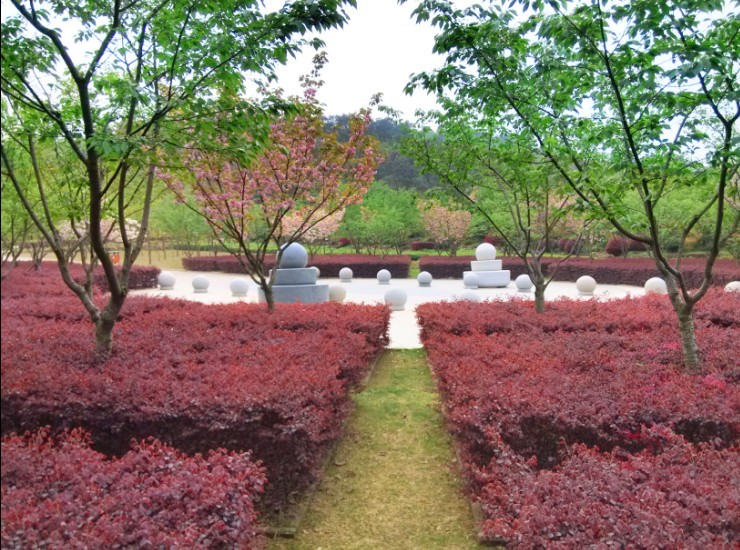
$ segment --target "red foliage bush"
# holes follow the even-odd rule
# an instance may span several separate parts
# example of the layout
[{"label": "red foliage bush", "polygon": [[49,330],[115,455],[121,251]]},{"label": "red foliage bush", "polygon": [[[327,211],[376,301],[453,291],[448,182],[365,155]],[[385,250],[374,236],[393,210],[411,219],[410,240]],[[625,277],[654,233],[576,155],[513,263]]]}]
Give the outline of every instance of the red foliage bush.
[{"label": "red foliage bush", "polygon": [[[318,267],[323,277],[338,277],[340,269],[344,267],[350,267],[353,272],[353,276],[357,278],[375,278],[379,269],[388,269],[394,278],[408,278],[411,261],[410,255],[387,255],[383,256],[354,254],[331,254],[329,255],[315,255],[309,259],[308,265]],[[201,257],[182,258],[184,269],[195,271],[220,271],[228,273],[245,273],[244,268],[234,256],[205,256]],[[274,257],[268,257],[265,263],[265,269],[271,269],[274,264]]]},{"label": "red foliage bush", "polygon": [[605,247],[605,252],[610,255],[615,257],[624,256],[629,252],[638,252],[646,250],[646,246],[641,242],[623,237],[612,237],[607,243]]},{"label": "red foliage bush", "polygon": [[[576,515],[592,503],[570,458],[568,445],[586,445],[593,449],[588,468],[610,468],[615,456],[626,453],[656,452],[654,437],[645,434],[645,425],[680,434],[693,444],[704,442],[736,451],[740,427],[740,393],[737,389],[740,376],[737,360],[737,336],[740,325],[740,296],[716,289],[700,302],[696,316],[697,337],[703,353],[704,371],[699,375],[684,374],[675,316],[666,298],[654,296],[605,302],[560,300],[549,304],[545,314],[535,314],[530,302],[510,302],[423,304],[416,309],[422,325],[421,335],[443,396],[448,423],[457,439],[471,491],[489,513],[488,533],[502,535],[528,548],[542,543],[541,535],[579,546],[583,540],[602,540],[591,528],[598,515],[582,514],[582,525]],[[666,523],[674,522],[689,546],[697,540],[724,541],[729,528],[722,519],[707,532],[693,532],[692,522],[678,521],[680,513],[669,507],[664,518]],[[715,512],[730,504],[730,492],[714,499],[706,485],[688,500]],[[622,527],[622,511],[641,506],[640,500],[620,501],[625,492],[615,492],[613,505],[600,508]],[[626,544],[652,540],[654,525],[640,522]],[[690,467],[677,476],[675,485],[653,484],[654,492],[667,491],[696,475]],[[665,501],[648,503],[641,514],[651,515],[676,500],[670,494]],[[544,480],[551,484],[538,493],[531,488]],[[732,459],[737,476],[737,452],[727,450]],[[672,526],[654,535],[672,537]],[[600,473],[606,484],[614,472],[610,470]],[[502,518],[502,505],[509,515]],[[656,458],[656,473],[662,463]],[[601,456],[597,451],[615,453]]]},{"label": "red foliage bush", "polygon": [[[152,266],[138,266],[134,265],[131,269],[128,282],[128,288],[131,290],[157,288],[158,284],[158,277],[161,271],[158,267]],[[93,280],[95,285],[104,292],[108,292],[108,284],[102,267],[98,266],[95,271]],[[116,269],[120,272],[120,268]]]},{"label": "red foliage bush", "polygon": [[431,250],[435,249],[435,243],[430,241],[411,241],[410,246],[411,250],[415,251],[422,250]]},{"label": "red foliage bush", "polygon": [[337,242],[337,246],[343,247],[351,245],[352,243],[350,239],[346,237],[340,237]]},{"label": "red foliage bush", "polygon": [[[3,283],[2,318],[2,433],[19,432],[50,424],[55,431],[79,426],[90,432],[97,450],[112,456],[126,452],[130,438],[141,439],[152,436],[187,453],[202,452],[221,447],[239,451],[251,449],[256,457],[264,462],[270,481],[264,500],[271,506],[282,506],[290,494],[312,483],[328,447],[338,438],[349,407],[348,391],[365,373],[387,342],[389,312],[386,307],[331,303],[315,305],[280,305],[272,315],[256,304],[206,305],[190,302],[138,297],[128,298],[114,332],[114,353],[102,365],[93,358],[89,327],[80,327],[88,320],[67,313],[48,314],[47,298],[31,296],[6,299],[12,288]],[[63,304],[61,297],[52,307]]]},{"label": "red foliage bush", "polygon": [[48,429],[24,436],[11,435],[2,439],[2,478],[1,482],[2,548],[142,548],[146,547],[217,548],[253,548],[261,545],[253,502],[262,491],[265,481],[263,470],[252,462],[248,453],[231,453],[212,451],[206,456],[188,457],[155,440],[132,444],[132,449],[119,459],[109,460],[91,448],[89,437],[79,431],[62,434],[56,441],[48,437]]},{"label": "red foliage bush", "polygon": [[497,235],[488,235],[484,237],[483,242],[494,245],[494,246],[498,247],[504,245],[505,241],[504,240],[501,236]]},{"label": "red foliage bush", "polygon": [[[419,269],[422,271],[428,271],[433,277],[438,279],[447,278],[462,278],[463,272],[471,270],[471,261],[477,259],[473,256],[444,257],[440,256],[424,256],[419,259]],[[521,259],[513,257],[500,258],[502,261],[502,269],[511,271],[511,276],[513,280],[519,275],[526,273],[526,268]],[[543,272],[546,272],[549,264],[547,261],[542,261]]]}]

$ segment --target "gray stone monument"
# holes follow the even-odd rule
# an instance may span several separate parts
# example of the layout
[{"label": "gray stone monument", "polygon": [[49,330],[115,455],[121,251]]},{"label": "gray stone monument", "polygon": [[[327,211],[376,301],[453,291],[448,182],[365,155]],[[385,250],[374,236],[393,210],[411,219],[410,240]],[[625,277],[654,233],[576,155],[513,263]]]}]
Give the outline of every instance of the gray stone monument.
[{"label": "gray stone monument", "polygon": [[[471,275],[475,275],[478,281],[477,286],[481,288],[487,288],[504,287],[508,286],[511,280],[509,270],[502,270],[502,264],[501,260],[496,260],[496,248],[491,244],[487,243],[483,243],[476,248],[476,261],[471,262],[471,271],[467,271],[463,273],[464,282],[467,274],[469,280],[472,280]],[[466,283],[465,288],[472,288]]]},{"label": "gray stone monument", "polygon": [[[308,254],[304,247],[298,243],[292,243],[284,248],[279,266],[275,269],[275,277],[272,289],[275,303],[322,303],[329,300],[329,284],[317,284],[318,270],[313,267],[306,267],[308,260]],[[259,302],[265,302],[264,292],[259,288]]]}]

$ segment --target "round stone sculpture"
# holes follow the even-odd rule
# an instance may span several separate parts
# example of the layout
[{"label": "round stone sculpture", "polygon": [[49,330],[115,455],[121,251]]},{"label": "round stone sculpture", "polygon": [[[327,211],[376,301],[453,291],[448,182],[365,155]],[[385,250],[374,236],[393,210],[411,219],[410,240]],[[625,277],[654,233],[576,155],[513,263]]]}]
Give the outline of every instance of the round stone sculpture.
[{"label": "round stone sculpture", "polygon": [[158,279],[158,283],[160,287],[160,290],[173,290],[175,282],[175,276],[169,272],[164,271],[159,274]]},{"label": "round stone sculpture", "polygon": [[479,277],[475,274],[471,272],[465,272],[463,278],[464,287],[467,289],[477,289],[479,286]]},{"label": "round stone sculpture", "polygon": [[519,292],[531,292],[534,285],[533,284],[528,274],[522,274],[517,277],[515,281],[515,285]]},{"label": "round stone sculpture", "polygon": [[464,290],[464,291],[456,295],[455,298],[460,301],[482,302],[481,296],[471,290]]},{"label": "round stone sculpture", "polygon": [[740,281],[730,281],[725,287],[725,291],[730,292],[740,292]]},{"label": "round stone sculpture", "polygon": [[192,285],[195,293],[208,293],[209,282],[208,278],[202,275],[198,275],[192,279]]},{"label": "round stone sculpture", "polygon": [[346,289],[340,285],[329,285],[329,301],[341,303],[345,300],[347,293]]},{"label": "round stone sculpture", "polygon": [[593,296],[597,283],[593,277],[585,275],[576,280],[576,287],[580,296]]},{"label": "round stone sculpture", "polygon": [[407,300],[407,293],[403,289],[397,288],[392,288],[385,292],[384,299],[386,304],[390,307],[392,311],[403,311]]},{"label": "round stone sculpture", "polygon": [[427,287],[431,286],[433,278],[430,273],[426,271],[421,271],[417,277],[417,281],[420,287]]},{"label": "round stone sculpture", "polygon": [[238,278],[231,281],[230,285],[230,289],[233,297],[246,297],[249,287],[249,283],[244,279]]},{"label": "round stone sculpture", "polygon": [[644,286],[645,292],[647,294],[653,293],[658,294],[667,294],[667,287],[666,283],[662,278],[658,277],[654,277],[647,280]]},{"label": "round stone sculpture", "polygon": [[339,273],[339,277],[341,282],[352,282],[353,272],[350,267],[344,267],[340,269]]},{"label": "round stone sculpture", "polygon": [[283,250],[279,267],[284,269],[305,268],[308,262],[308,251],[300,244],[295,242],[283,247]]},{"label": "round stone sculpture", "polygon": [[496,250],[495,246],[489,243],[481,243],[476,249],[475,255],[478,261],[488,261],[496,259]]},{"label": "round stone sculpture", "polygon": [[382,285],[386,285],[390,284],[391,277],[391,273],[387,270],[386,269],[382,269],[378,271],[377,276],[378,283]]}]

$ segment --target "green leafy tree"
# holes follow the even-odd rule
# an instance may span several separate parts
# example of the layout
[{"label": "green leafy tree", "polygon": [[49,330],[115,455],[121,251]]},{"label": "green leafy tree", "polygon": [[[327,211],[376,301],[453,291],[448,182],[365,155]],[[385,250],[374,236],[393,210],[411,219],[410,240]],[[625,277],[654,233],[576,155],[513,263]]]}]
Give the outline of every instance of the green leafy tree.
[{"label": "green leafy tree", "polygon": [[[79,297],[95,326],[95,349],[102,359],[111,354],[113,327],[127,295],[129,272],[141,250],[148,229],[157,158],[172,144],[195,132],[202,137],[214,132],[217,123],[244,132],[246,126],[253,130],[255,151],[262,145],[272,113],[238,98],[249,75],[270,75],[274,64],[286,60],[301,44],[294,38],[309,31],[341,26],[346,20],[343,5],[354,5],[354,0],[292,0],[277,12],[267,14],[259,0],[204,2],[189,0],[164,0],[73,2],[68,0],[28,2],[9,0],[16,13],[5,13],[2,28],[2,95],[8,111],[13,114],[13,124],[2,124],[2,169],[57,258],[64,282]],[[35,179],[42,196],[38,207],[25,195],[16,160],[8,153],[9,144],[21,145],[33,166],[39,146],[67,148],[85,177],[75,200],[91,251],[104,270],[110,294],[103,308],[95,303],[89,290],[73,279],[50,204],[43,197],[55,184],[50,174],[37,171]],[[123,256],[121,268],[117,270],[106,246],[102,219],[112,213],[121,235]],[[137,218],[137,231],[132,234],[126,230],[126,218]]]},{"label": "green leafy tree", "polygon": [[[440,30],[434,49],[447,58],[440,70],[415,76],[410,84],[465,99],[480,117],[507,119],[512,129],[530,139],[538,156],[546,158],[585,208],[609,221],[623,235],[647,245],[667,283],[670,301],[677,315],[686,369],[694,373],[700,369],[701,357],[694,333],[693,309],[710,287],[713,266],[726,239],[737,230],[740,213],[729,199],[737,196],[738,189],[731,176],[738,171],[737,121],[740,117],[738,74],[740,67],[740,15],[730,2],[695,0],[677,3],[664,0],[640,0],[629,2],[585,1],[573,3],[558,0],[514,2],[525,8],[524,18],[498,1],[490,1],[465,9],[455,9],[449,0],[423,0],[415,11],[420,20],[431,19]],[[675,184],[703,185],[703,174],[714,174],[706,183],[710,189],[707,200],[693,205],[680,235],[677,254],[668,256],[663,241],[665,219],[660,218],[660,205]],[[704,217],[711,217],[712,233],[705,259],[704,280],[696,290],[687,287],[681,267],[685,241]],[[633,199],[639,203],[638,211],[628,207]]]}]

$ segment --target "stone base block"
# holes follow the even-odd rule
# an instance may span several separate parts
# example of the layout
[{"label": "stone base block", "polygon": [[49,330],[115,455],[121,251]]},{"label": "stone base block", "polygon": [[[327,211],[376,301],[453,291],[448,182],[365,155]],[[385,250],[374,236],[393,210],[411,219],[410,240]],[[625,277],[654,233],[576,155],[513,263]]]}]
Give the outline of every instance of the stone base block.
[{"label": "stone base block", "polygon": [[317,278],[317,271],[312,267],[308,267],[304,268],[280,268],[276,270],[274,286],[292,285],[312,285],[316,284]]},{"label": "stone base block", "polygon": [[473,272],[500,271],[502,268],[502,260],[487,260],[483,261],[471,261],[471,269]]},{"label": "stone base block", "polygon": [[511,280],[509,270],[500,270],[498,271],[479,271],[475,272],[469,271],[463,273],[474,273],[478,280],[478,288],[489,288],[504,287],[508,286]]},{"label": "stone base block", "polygon": [[[276,303],[294,303],[299,302],[304,304],[313,303],[320,303],[327,302],[329,298],[329,284],[318,284],[316,285],[277,285],[273,286],[273,295]],[[265,302],[264,293],[261,288],[258,291],[258,299],[261,304]]]}]

